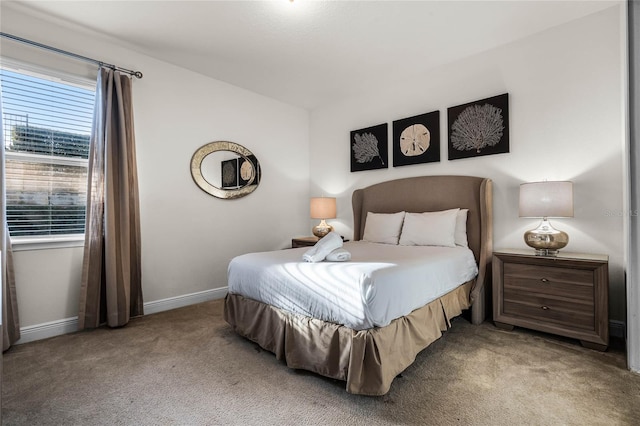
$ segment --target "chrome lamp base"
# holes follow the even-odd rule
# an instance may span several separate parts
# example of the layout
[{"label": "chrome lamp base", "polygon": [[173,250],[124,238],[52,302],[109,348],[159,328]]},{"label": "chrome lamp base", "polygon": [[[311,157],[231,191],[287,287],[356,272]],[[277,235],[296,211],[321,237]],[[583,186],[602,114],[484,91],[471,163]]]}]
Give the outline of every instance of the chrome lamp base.
[{"label": "chrome lamp base", "polygon": [[332,231],[333,231],[333,227],[332,226],[327,224],[323,218],[320,223],[316,226],[312,228],[313,235],[319,238],[321,238],[325,236]]},{"label": "chrome lamp base", "polygon": [[547,218],[543,218],[540,224],[536,229],[528,231],[524,234],[525,243],[536,250],[535,254],[539,256],[557,256],[559,250],[565,247],[568,243],[569,239],[568,234],[552,227]]}]

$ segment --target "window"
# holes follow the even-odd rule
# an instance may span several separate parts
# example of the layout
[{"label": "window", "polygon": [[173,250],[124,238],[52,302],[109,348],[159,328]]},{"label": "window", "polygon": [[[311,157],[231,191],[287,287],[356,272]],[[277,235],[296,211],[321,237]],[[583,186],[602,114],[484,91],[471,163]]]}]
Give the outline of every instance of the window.
[{"label": "window", "polygon": [[83,234],[85,223],[88,156],[95,95],[95,83],[76,84],[49,76],[7,68],[3,65],[0,74],[2,90],[3,131],[5,155],[7,221],[11,237],[33,237],[56,239],[75,234]]}]

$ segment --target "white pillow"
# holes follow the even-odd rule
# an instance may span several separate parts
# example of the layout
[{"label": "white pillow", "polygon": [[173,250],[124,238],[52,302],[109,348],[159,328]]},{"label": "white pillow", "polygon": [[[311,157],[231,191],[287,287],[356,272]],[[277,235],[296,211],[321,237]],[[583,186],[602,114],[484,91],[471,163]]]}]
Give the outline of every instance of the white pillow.
[{"label": "white pillow", "polygon": [[460,209],[452,209],[443,211],[419,213],[406,213],[399,242],[399,244],[409,246],[413,245],[420,246],[440,246],[455,247],[455,240],[454,236],[455,232],[458,213]]},{"label": "white pillow", "polygon": [[467,228],[467,223],[468,209],[460,209],[457,215],[455,231],[454,235],[455,245],[466,247],[468,247]]},{"label": "white pillow", "polygon": [[404,210],[403,212],[384,214],[386,213],[376,213],[368,212],[367,214],[364,231],[363,241],[378,243],[391,244],[397,245],[405,215]]}]

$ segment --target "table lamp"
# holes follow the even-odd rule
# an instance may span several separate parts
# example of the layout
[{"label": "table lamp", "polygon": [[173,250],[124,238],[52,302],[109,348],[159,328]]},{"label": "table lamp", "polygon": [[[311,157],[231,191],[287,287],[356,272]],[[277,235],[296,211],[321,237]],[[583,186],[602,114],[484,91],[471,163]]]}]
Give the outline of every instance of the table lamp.
[{"label": "table lamp", "polygon": [[547,218],[552,217],[573,217],[573,183],[569,181],[544,181],[540,182],[524,183],[520,185],[519,202],[519,217],[533,217],[542,218],[540,225],[535,229],[528,231],[524,234],[525,243],[536,250],[536,255],[547,256],[556,256],[559,250],[567,245],[569,238],[567,233],[553,228]]},{"label": "table lamp", "polygon": [[336,218],[336,198],[328,197],[312,197],[310,201],[310,215],[312,219],[319,219],[322,221],[316,226],[312,228],[313,235],[321,238],[323,237],[333,230],[333,227],[327,224],[324,220],[329,219]]}]

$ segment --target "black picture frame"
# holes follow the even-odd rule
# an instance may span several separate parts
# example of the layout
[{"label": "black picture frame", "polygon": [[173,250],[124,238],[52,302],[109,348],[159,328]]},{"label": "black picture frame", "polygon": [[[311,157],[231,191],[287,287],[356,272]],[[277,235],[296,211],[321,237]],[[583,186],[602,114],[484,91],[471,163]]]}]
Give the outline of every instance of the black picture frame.
[{"label": "black picture frame", "polygon": [[440,111],[435,111],[393,121],[393,167],[417,164],[420,164],[440,161],[440,134],[439,127]]},{"label": "black picture frame", "polygon": [[448,108],[448,159],[451,160],[497,154],[509,153],[509,118],[508,93]]},{"label": "black picture frame", "polygon": [[388,168],[388,123],[378,125],[357,130],[350,131],[350,142],[351,172]]},{"label": "black picture frame", "polygon": [[255,155],[251,155],[247,157],[242,157],[238,158],[238,162],[239,171],[238,178],[239,186],[243,187],[248,184],[250,179],[245,179],[243,175],[243,168],[242,170],[243,164],[247,161],[249,161],[255,171],[255,178],[251,185],[255,185],[259,184],[261,176],[261,171],[260,166]]},{"label": "black picture frame", "polygon": [[239,166],[238,158],[233,159],[221,161],[221,184],[223,189],[228,188],[237,188],[239,180]]}]

